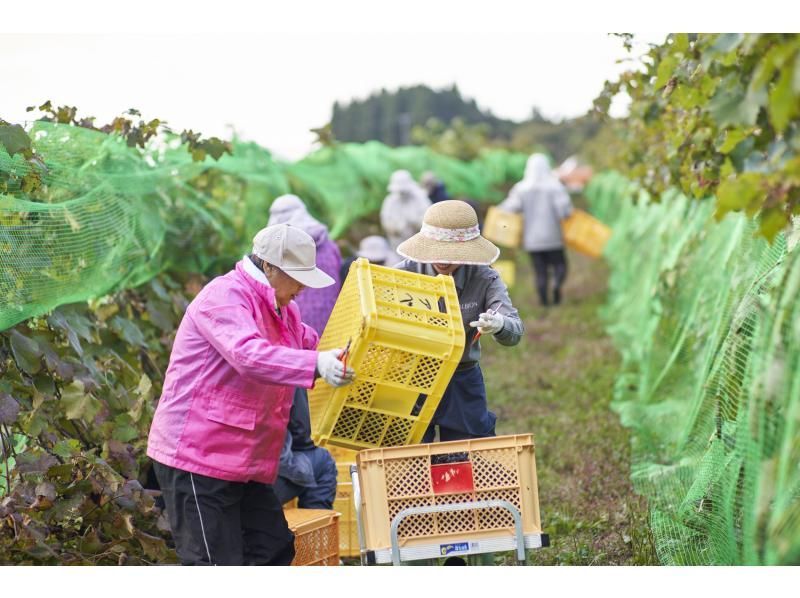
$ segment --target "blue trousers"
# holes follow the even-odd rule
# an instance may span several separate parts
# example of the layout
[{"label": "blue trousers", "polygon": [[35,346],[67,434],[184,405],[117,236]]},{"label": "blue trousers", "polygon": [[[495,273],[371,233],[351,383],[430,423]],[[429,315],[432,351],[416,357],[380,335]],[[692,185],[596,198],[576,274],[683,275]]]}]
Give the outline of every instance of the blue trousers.
[{"label": "blue trousers", "polygon": [[496,415],[488,409],[485,385],[480,365],[472,368],[455,372],[446,390],[430,424],[423,437],[423,443],[432,442],[435,436],[435,426],[439,425],[439,440],[446,441],[488,437],[495,436]]},{"label": "blue trousers", "polygon": [[312,486],[301,486],[283,477],[279,476],[273,485],[276,494],[282,505],[297,496],[299,508],[316,509],[331,509],[336,495],[337,477],[337,469],[334,459],[328,451],[321,447],[316,447],[308,451],[303,451],[304,455],[308,456],[312,463],[316,484]]}]

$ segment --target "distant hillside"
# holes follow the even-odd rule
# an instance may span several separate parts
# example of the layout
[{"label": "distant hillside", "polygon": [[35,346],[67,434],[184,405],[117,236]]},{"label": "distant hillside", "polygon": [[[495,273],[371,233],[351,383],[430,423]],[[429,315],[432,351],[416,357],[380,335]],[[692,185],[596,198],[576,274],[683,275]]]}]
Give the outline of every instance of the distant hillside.
[{"label": "distant hillside", "polygon": [[347,105],[334,104],[331,123],[334,136],[341,141],[362,142],[370,140],[378,140],[392,146],[411,144],[410,132],[414,126],[423,125],[432,117],[446,123],[459,116],[467,124],[485,123],[489,128],[491,137],[509,139],[516,125],[513,121],[497,118],[489,112],[482,111],[473,100],[462,98],[457,86],[436,91],[426,86],[419,85],[390,92],[383,89],[364,100],[354,100]]},{"label": "distant hillside", "polygon": [[[431,118],[446,126],[453,124],[453,119],[459,119],[456,138],[464,132],[462,124],[468,127],[467,131],[477,131],[484,140],[480,142],[524,152],[545,149],[557,163],[574,154],[581,154],[586,143],[595,137],[602,128],[602,124],[591,115],[551,122],[533,106],[530,119],[520,122],[499,118],[479,108],[475,100],[462,97],[456,85],[436,91],[422,84],[390,92],[384,89],[363,100],[354,100],[347,104],[334,103],[331,126],[334,137],[339,141],[358,142],[377,140],[391,146],[419,143],[420,135],[412,136],[411,132],[416,127],[430,127]],[[429,139],[441,136],[441,124],[430,129]],[[455,150],[452,155],[460,155]],[[476,129],[468,128],[482,125]]]}]

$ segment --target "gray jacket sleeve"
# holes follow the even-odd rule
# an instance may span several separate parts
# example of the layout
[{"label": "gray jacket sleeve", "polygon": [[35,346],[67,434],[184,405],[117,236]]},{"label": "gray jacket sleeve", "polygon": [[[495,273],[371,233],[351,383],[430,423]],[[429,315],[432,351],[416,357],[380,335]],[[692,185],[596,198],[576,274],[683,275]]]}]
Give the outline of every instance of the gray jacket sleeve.
[{"label": "gray jacket sleeve", "polygon": [[573,210],[572,202],[566,189],[562,188],[555,196],[554,201],[558,217],[563,220],[572,214]]},{"label": "gray jacket sleeve", "polygon": [[486,301],[487,309],[492,308],[504,316],[504,324],[502,330],[493,335],[494,339],[502,345],[511,346],[515,345],[519,343],[524,333],[524,326],[517,310],[512,304],[505,284],[499,276],[495,276],[491,281],[486,294]]},{"label": "gray jacket sleeve", "polygon": [[502,210],[515,213],[520,213],[522,209],[521,193],[519,188],[519,184],[515,184],[510,191],[508,197],[500,203],[497,207]]}]

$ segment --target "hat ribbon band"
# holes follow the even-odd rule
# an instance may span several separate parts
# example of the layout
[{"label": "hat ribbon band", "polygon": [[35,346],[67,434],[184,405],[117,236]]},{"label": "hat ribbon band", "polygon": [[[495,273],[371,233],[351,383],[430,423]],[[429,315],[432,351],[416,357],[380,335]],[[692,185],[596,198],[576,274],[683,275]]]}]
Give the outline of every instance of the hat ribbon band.
[{"label": "hat ribbon band", "polygon": [[420,234],[425,237],[436,241],[455,242],[463,242],[472,240],[480,236],[480,231],[478,225],[466,228],[446,228],[438,227],[423,223],[421,229]]}]

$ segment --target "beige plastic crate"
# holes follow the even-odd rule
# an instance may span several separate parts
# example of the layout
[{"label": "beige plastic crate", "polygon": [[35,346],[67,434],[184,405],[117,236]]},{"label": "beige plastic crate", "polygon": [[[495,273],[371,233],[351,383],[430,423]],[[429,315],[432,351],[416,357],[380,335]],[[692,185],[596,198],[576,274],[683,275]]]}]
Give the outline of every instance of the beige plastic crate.
[{"label": "beige plastic crate", "polygon": [[[382,551],[391,550],[390,526],[394,516],[408,508],[505,499],[521,512],[523,535],[541,534],[533,435],[525,434],[359,451],[357,458],[366,550]],[[508,510],[492,508],[412,515],[404,519],[397,530],[400,549],[435,544],[484,541],[514,536],[514,518]],[[446,454],[456,462],[438,463]]]},{"label": "beige plastic crate", "polygon": [[293,566],[324,565],[339,565],[339,531],[338,524],[340,513],[330,510],[292,508],[283,510],[290,530],[295,534],[295,557],[291,564]]},{"label": "beige plastic crate", "polygon": [[516,248],[521,245],[523,228],[523,219],[521,214],[506,211],[501,209],[496,206],[492,206],[488,208],[484,224],[482,234],[485,238],[501,246],[511,248]]}]

